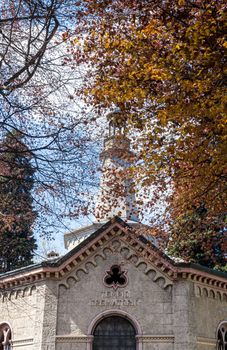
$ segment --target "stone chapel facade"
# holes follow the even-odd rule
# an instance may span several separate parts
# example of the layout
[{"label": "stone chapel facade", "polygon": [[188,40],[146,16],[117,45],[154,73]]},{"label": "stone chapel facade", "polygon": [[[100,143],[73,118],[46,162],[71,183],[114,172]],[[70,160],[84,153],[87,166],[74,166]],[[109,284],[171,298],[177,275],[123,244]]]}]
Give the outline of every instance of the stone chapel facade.
[{"label": "stone chapel facade", "polygon": [[[103,178],[101,198],[108,195],[113,204],[110,209],[103,212],[99,202],[96,209],[99,219],[92,225],[65,235],[65,245],[70,251],[65,255],[0,275],[0,350],[227,350],[227,274],[205,268],[197,264],[177,263],[159,250],[154,240],[147,239],[140,233],[136,210],[131,205],[132,198],[116,200],[110,196],[112,192]],[[111,148],[116,147],[115,130],[105,142],[105,148],[103,153],[104,165],[113,166],[116,155],[112,156]],[[128,140],[124,138],[118,145],[118,156],[121,156],[123,149],[130,153]],[[115,215],[120,211],[121,218]]]},{"label": "stone chapel facade", "polygon": [[156,248],[152,243],[137,235],[125,222],[116,217],[104,225],[63,257],[47,261],[5,274],[0,276],[0,338],[3,344],[4,340],[7,345],[0,345],[0,349],[37,350],[214,350],[227,350],[227,281],[226,274],[207,269],[195,264],[175,263]]}]

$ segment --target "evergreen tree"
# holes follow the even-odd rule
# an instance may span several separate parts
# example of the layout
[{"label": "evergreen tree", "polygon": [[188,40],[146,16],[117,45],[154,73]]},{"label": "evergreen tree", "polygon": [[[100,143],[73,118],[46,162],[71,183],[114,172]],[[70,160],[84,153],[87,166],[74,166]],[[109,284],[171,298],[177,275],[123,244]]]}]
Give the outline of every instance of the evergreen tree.
[{"label": "evergreen tree", "polygon": [[226,270],[226,255],[227,241],[225,215],[221,215],[218,217],[212,218],[212,220],[208,217],[209,213],[203,204],[196,208],[194,208],[190,211],[187,212],[172,223],[171,227],[170,242],[169,240],[168,250],[171,256],[182,258],[186,261],[197,263],[210,268],[216,268],[220,270]]},{"label": "evergreen tree", "polygon": [[32,202],[33,202],[31,193],[34,183],[34,175],[35,169],[31,164],[32,156],[22,139],[22,134],[18,133],[8,133],[4,138],[0,144],[0,273],[4,272],[24,266],[29,265],[32,261],[33,254],[36,247],[35,239],[33,236],[32,228],[37,215],[33,208]]}]

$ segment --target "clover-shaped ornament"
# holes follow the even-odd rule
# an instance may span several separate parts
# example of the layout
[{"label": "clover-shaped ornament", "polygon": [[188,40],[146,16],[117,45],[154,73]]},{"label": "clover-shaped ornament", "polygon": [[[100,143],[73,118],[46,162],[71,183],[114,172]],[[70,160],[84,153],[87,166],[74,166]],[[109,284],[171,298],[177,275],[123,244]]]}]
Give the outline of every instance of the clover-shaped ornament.
[{"label": "clover-shaped ornament", "polygon": [[104,282],[105,286],[114,288],[115,290],[119,287],[125,287],[127,284],[128,280],[126,275],[127,273],[127,271],[122,271],[120,266],[118,265],[114,265],[109,269],[111,270],[107,271],[104,277]]}]

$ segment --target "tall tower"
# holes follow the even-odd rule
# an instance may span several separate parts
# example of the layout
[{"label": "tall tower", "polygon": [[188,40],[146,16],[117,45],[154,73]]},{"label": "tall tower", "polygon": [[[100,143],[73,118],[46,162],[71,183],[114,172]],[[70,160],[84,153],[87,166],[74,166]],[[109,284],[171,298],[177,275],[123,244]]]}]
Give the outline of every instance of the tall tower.
[{"label": "tall tower", "polygon": [[136,205],[135,193],[133,181],[128,177],[128,167],[133,163],[134,155],[130,148],[130,140],[126,137],[125,128],[125,122],[123,114],[118,110],[115,111],[107,115],[107,119],[109,122],[109,131],[108,135],[104,140],[104,145],[103,150],[100,155],[102,162],[102,173],[97,202],[95,206],[95,222],[89,226],[83,227],[72,232],[64,234],[65,246],[67,249],[71,249],[77,245],[94,232],[106,222],[115,216],[118,216],[132,225],[138,225],[138,211]]},{"label": "tall tower", "polygon": [[117,110],[107,115],[107,119],[109,122],[109,135],[104,141],[104,148],[100,156],[102,163],[102,175],[100,185],[98,200],[96,204],[95,215],[98,222],[105,222],[115,216],[119,216],[124,220],[129,221],[138,222],[138,211],[136,206],[135,191],[132,179],[130,179],[128,170],[134,159],[134,155],[130,149],[130,141],[125,134],[125,121],[123,116],[119,110]]}]

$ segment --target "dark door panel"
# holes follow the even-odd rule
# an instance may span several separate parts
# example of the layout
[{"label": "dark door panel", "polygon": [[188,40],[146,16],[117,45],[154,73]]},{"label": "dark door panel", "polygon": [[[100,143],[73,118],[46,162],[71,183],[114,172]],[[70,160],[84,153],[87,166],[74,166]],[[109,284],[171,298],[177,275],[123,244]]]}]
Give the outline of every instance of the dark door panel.
[{"label": "dark door panel", "polygon": [[135,334],[136,336],[135,330],[131,323],[123,317],[116,316],[112,316],[104,319],[96,326],[94,333],[94,341],[93,350],[136,350],[136,343]]}]

